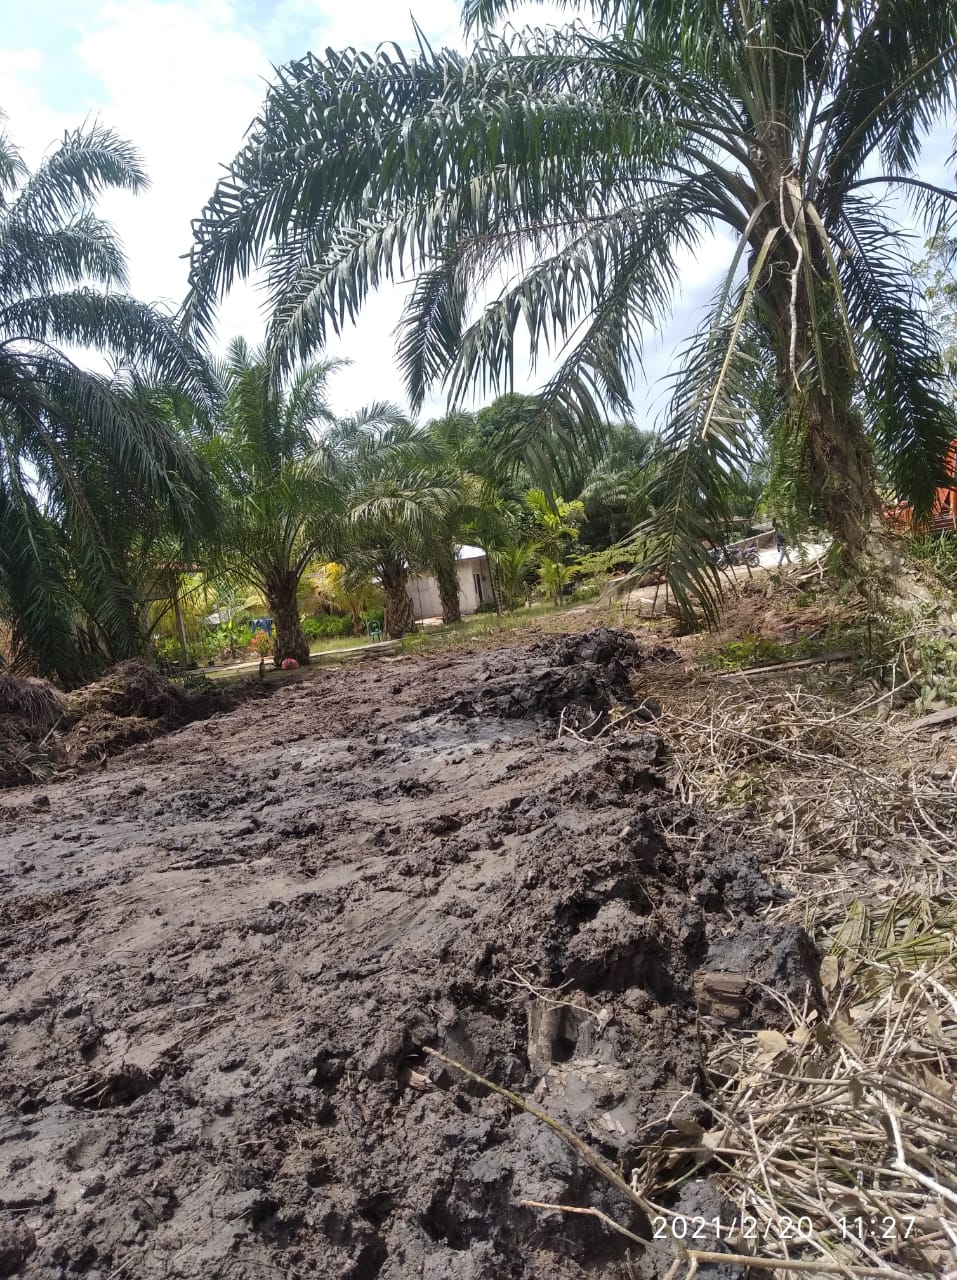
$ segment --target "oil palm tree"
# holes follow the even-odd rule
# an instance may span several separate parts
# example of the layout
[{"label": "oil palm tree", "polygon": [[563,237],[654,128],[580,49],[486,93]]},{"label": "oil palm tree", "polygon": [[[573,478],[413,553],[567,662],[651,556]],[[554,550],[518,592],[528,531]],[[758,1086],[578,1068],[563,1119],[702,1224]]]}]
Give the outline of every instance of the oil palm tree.
[{"label": "oil palm tree", "polygon": [[[12,627],[15,645],[37,669],[70,684],[84,677],[98,657],[123,657],[142,644],[135,585],[129,575],[131,544],[159,522],[183,535],[196,530],[207,504],[203,469],[188,444],[171,427],[156,388],[163,384],[208,409],[210,387],[204,363],[166,315],[127,296],[125,260],[113,230],[94,213],[93,201],[105,189],[142,190],[147,180],[135,151],[110,131],[95,125],[69,133],[31,174],[11,139],[0,134],[0,614]],[[94,348],[115,365],[112,376],[89,371],[65,353],[64,347]]]},{"label": "oil palm tree", "polygon": [[479,421],[484,416],[459,411],[428,422],[426,432],[455,497],[444,511],[444,533],[438,537],[428,568],[436,579],[445,625],[462,621],[457,554],[464,541],[481,546],[488,554],[496,596],[500,595],[496,558],[491,553],[508,539],[510,498],[525,464],[527,437],[524,424]]},{"label": "oil palm tree", "polygon": [[584,504],[585,514],[580,531],[582,542],[593,549],[604,549],[626,538],[634,527],[649,514],[644,499],[656,475],[662,443],[653,432],[638,429],[627,423],[609,424],[606,445],[599,463],[586,475],[576,497]]},{"label": "oil palm tree", "polygon": [[299,616],[298,595],[304,573],[330,539],[329,527],[336,514],[337,489],[331,477],[329,452],[321,442],[333,419],[326,400],[327,380],[341,362],[330,359],[309,362],[278,386],[265,352],[252,350],[243,339],[234,339],[218,372],[224,401],[221,415],[201,449],[217,481],[222,509],[211,560],[217,572],[253,586],[264,597],[274,622],[274,657],[277,665],[289,657],[304,665],[311,659]]},{"label": "oil palm tree", "polygon": [[[666,561],[684,597],[711,606],[717,587],[700,544],[726,519],[726,477],[748,456],[747,333],[755,326],[776,371],[778,452],[798,474],[805,512],[831,530],[851,567],[865,562],[878,505],[871,454],[875,442],[892,458],[898,489],[919,507],[930,502],[954,423],[941,386],[937,343],[916,302],[894,207],[881,198],[896,189],[933,222],[953,208],[955,196],[918,176],[922,137],[954,104],[957,81],[957,8],[951,0],[766,0],[705,0],[691,7],[664,0],[587,0],[564,4],[585,19],[562,29],[495,35],[495,26],[519,0],[465,0],[465,21],[478,36],[468,56],[421,45],[414,58],[388,45],[373,55],[351,51],[306,57],[282,69],[247,140],[196,225],[190,315],[199,327],[209,323],[214,298],[255,266],[265,269],[275,307],[270,340],[277,351],[307,350],[356,314],[381,281],[416,275],[398,351],[413,401],[439,381],[456,397],[477,384],[509,385],[518,338],[528,336],[532,362],[543,348],[562,348],[543,397],[573,424],[597,418],[601,404],[624,410],[648,328],[670,321],[683,260],[716,228],[731,237],[724,279],[684,354],[663,433],[669,452],[643,536],[650,558]],[[478,285],[505,281],[487,304],[476,307]]]},{"label": "oil palm tree", "polygon": [[394,640],[414,629],[415,619],[407,585],[413,572],[443,570],[459,529],[456,522],[468,507],[460,473],[450,463],[448,453],[436,435],[411,424],[394,405],[380,404],[338,424],[327,436],[326,444],[334,456],[339,509],[343,516],[333,535],[339,540],[328,549],[335,559],[356,573],[374,575],[386,594],[385,633]]}]

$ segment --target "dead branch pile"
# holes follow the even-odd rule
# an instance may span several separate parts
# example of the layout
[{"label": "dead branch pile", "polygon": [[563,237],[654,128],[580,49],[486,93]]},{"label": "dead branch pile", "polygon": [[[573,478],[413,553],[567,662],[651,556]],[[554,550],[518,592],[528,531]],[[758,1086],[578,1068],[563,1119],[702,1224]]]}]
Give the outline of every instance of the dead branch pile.
[{"label": "dead branch pile", "polygon": [[66,712],[66,702],[62,695],[45,681],[28,677],[21,678],[5,673],[0,675],[0,787],[32,783],[45,777],[53,767],[49,752],[45,748],[45,741]]},{"label": "dead branch pile", "polygon": [[107,712],[114,716],[156,719],[176,715],[182,711],[187,701],[186,695],[182,689],[166,679],[150,664],[140,659],[129,659],[118,664],[97,681],[69,694],[69,715],[75,720],[99,712]]}]

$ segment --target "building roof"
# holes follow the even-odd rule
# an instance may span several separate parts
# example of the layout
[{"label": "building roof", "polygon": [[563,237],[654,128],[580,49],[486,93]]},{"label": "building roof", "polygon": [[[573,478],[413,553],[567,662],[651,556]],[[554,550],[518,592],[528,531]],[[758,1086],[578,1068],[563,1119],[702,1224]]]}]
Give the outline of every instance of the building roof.
[{"label": "building roof", "polygon": [[486,557],[486,552],[481,548],[465,545],[459,548],[457,556],[458,561],[482,558]]}]

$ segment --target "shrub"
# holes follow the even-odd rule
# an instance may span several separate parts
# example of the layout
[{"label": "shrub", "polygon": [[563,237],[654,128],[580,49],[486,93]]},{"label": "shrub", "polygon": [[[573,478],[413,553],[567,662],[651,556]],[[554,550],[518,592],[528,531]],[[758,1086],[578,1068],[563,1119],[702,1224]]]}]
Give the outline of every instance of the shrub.
[{"label": "shrub", "polygon": [[335,614],[306,615],[302,620],[302,629],[306,640],[334,639],[347,637],[352,634],[352,627],[351,620],[347,615]]},{"label": "shrub", "polygon": [[202,665],[208,664],[215,661],[220,653],[221,647],[217,638],[213,633],[208,633],[200,639],[189,644],[188,651],[191,659]]},{"label": "shrub", "polygon": [[486,614],[497,613],[497,607],[495,601],[484,601],[479,604],[475,610],[475,614]]},{"label": "shrub", "polygon": [[255,654],[260,657],[264,658],[272,653],[273,649],[273,643],[271,638],[267,632],[262,629],[258,629],[254,634],[252,639],[248,647],[248,651]]},{"label": "shrub", "polygon": [[154,647],[158,658],[162,661],[167,663],[178,662],[181,658],[181,654],[179,642],[172,638],[159,638],[154,643]]}]

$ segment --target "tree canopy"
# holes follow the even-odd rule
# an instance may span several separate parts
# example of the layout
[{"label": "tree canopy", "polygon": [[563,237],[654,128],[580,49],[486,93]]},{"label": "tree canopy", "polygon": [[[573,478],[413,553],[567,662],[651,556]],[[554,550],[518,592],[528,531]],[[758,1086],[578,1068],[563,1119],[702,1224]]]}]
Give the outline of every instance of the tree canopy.
[{"label": "tree canopy", "polygon": [[326,402],[327,381],[339,362],[331,360],[313,361],[277,386],[266,353],[252,350],[242,339],[234,339],[219,372],[224,407],[208,439],[200,446],[218,483],[222,511],[212,548],[212,560],[221,570],[253,585],[263,596],[273,616],[276,632],[274,655],[278,663],[289,657],[300,663],[309,662],[309,648],[301,629],[297,599],[300,583],[309,565],[330,541],[329,522],[336,515],[338,494],[331,475],[329,451],[322,444],[323,433],[334,420]]},{"label": "tree canopy", "polygon": [[953,106],[957,79],[957,10],[951,1],[772,0],[755,8],[734,0],[677,6],[670,0],[582,0],[566,29],[495,33],[514,6],[507,0],[467,0],[463,13],[475,40],[468,54],[422,46],[413,57],[394,47],[307,56],[281,69],[245,144],[197,221],[189,315],[200,331],[211,323],[215,301],[237,279],[264,269],[273,307],[269,342],[280,361],[311,349],[355,317],[379,284],[412,274],[416,281],[404,317],[397,354],[414,404],[437,382],[455,399],[476,388],[510,389],[519,340],[526,339],[532,365],[547,348],[559,357],[540,400],[572,440],[601,418],[602,409],[626,410],[649,330],[671,319],[685,254],[699,252],[717,227],[732,238],[724,275],[703,323],[684,351],[663,433],[670,456],[661,470],[651,519],[640,530],[650,560],[665,562],[681,598],[714,606],[716,579],[701,544],[726,520],[730,474],[748,461],[749,371],[755,359],[769,359],[775,373],[775,450],[802,479],[790,489],[807,517],[829,528],[851,566],[861,563],[878,506],[871,453],[877,443],[891,460],[897,486],[919,510],[931,500],[954,428],[936,337],[920,307],[889,191],[901,193],[921,217],[937,224],[954,209],[955,194],[920,177],[921,143],[928,128]]}]

